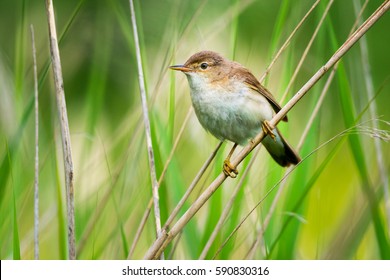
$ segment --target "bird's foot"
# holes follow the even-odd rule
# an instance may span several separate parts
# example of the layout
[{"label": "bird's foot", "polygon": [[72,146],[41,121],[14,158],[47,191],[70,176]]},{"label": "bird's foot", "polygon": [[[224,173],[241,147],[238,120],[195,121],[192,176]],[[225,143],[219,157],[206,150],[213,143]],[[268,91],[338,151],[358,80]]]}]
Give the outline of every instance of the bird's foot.
[{"label": "bird's foot", "polygon": [[267,121],[265,121],[267,120],[263,121],[262,125],[262,129],[265,134],[269,135],[272,139],[276,141],[275,138],[275,134],[273,132],[274,127]]},{"label": "bird's foot", "polygon": [[230,176],[232,178],[236,178],[238,173],[238,170],[233,166],[231,164],[229,159],[224,160],[223,171],[226,176]]}]

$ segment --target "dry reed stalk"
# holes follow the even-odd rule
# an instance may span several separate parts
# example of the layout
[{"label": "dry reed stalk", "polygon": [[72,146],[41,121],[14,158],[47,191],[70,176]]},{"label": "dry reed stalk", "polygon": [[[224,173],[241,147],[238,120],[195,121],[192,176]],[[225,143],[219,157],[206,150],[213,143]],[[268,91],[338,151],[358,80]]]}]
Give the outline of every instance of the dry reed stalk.
[{"label": "dry reed stalk", "polygon": [[[331,68],[340,60],[342,56],[346,54],[349,50],[390,7],[389,0],[387,0],[347,39],[344,43],[333,55],[312,77],[268,123],[272,126],[278,124],[281,120],[292,108],[327,72]],[[147,259],[154,259],[160,255],[172,240],[181,230],[210,197],[226,179],[226,175],[222,172],[198,198],[187,211],[168,232],[163,229],[161,236],[149,249],[144,258]],[[266,136],[262,130],[247,146],[246,145],[236,157],[231,160],[232,167],[237,167],[242,161],[262,140]]]},{"label": "dry reed stalk", "polygon": [[186,192],[181,199],[175,208],[171,213],[166,222],[163,228],[166,231],[169,227],[185,202],[201,178],[212,161],[215,157],[218,151],[224,142],[222,140],[217,146],[209,157],[203,165],[188,188]]},{"label": "dry reed stalk", "polygon": [[46,7],[49,30],[50,51],[51,53],[52,66],[56,91],[57,108],[59,116],[61,131],[62,144],[64,161],[65,177],[66,190],[67,210],[68,236],[68,247],[69,259],[76,259],[75,232],[74,209],[74,186],[73,165],[69,127],[67,113],[63,80],[58,44],[54,12],[52,0],[46,0]]},{"label": "dry reed stalk", "polygon": [[142,60],[140,48],[140,44],[138,34],[136,18],[133,1],[129,0],[132,28],[133,26],[133,31],[138,71],[139,86],[141,98],[142,107],[143,111],[143,115],[148,153],[149,165],[152,188],[153,199],[155,220],[156,233],[157,239],[160,235],[161,229],[161,222],[159,202],[158,184],[157,180],[155,163],[154,152],[152,143],[151,134],[149,115],[147,101],[145,85],[144,73],[142,64]]}]

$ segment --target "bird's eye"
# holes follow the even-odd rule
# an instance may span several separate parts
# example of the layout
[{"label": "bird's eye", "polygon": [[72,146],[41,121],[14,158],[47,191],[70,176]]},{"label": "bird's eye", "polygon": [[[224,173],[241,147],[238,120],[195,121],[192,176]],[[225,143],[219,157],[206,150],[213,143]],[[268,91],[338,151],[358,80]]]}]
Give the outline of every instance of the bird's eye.
[{"label": "bird's eye", "polygon": [[202,69],[204,70],[208,68],[208,64],[206,62],[203,62],[203,64],[202,62],[200,66],[201,68]]}]

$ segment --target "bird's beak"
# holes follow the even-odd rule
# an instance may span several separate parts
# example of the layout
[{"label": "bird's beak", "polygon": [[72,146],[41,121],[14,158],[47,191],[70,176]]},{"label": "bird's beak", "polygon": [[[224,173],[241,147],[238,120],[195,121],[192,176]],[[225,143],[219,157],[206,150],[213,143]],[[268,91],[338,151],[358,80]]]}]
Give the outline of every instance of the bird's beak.
[{"label": "bird's beak", "polygon": [[192,69],[183,65],[172,65],[174,66],[169,66],[170,69],[183,72],[188,72],[192,70]]}]

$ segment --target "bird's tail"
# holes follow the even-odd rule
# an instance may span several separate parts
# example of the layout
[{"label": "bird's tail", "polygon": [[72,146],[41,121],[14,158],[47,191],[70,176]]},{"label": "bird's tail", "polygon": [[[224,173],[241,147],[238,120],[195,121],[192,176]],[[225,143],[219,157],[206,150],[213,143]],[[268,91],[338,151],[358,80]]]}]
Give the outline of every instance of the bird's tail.
[{"label": "bird's tail", "polygon": [[287,167],[292,164],[294,165],[298,164],[301,160],[300,156],[297,153],[287,142],[280,132],[276,127],[273,131],[275,135],[275,139],[273,139],[268,135],[264,138],[262,142],[264,146],[270,154],[275,161],[280,165],[284,167]]}]

